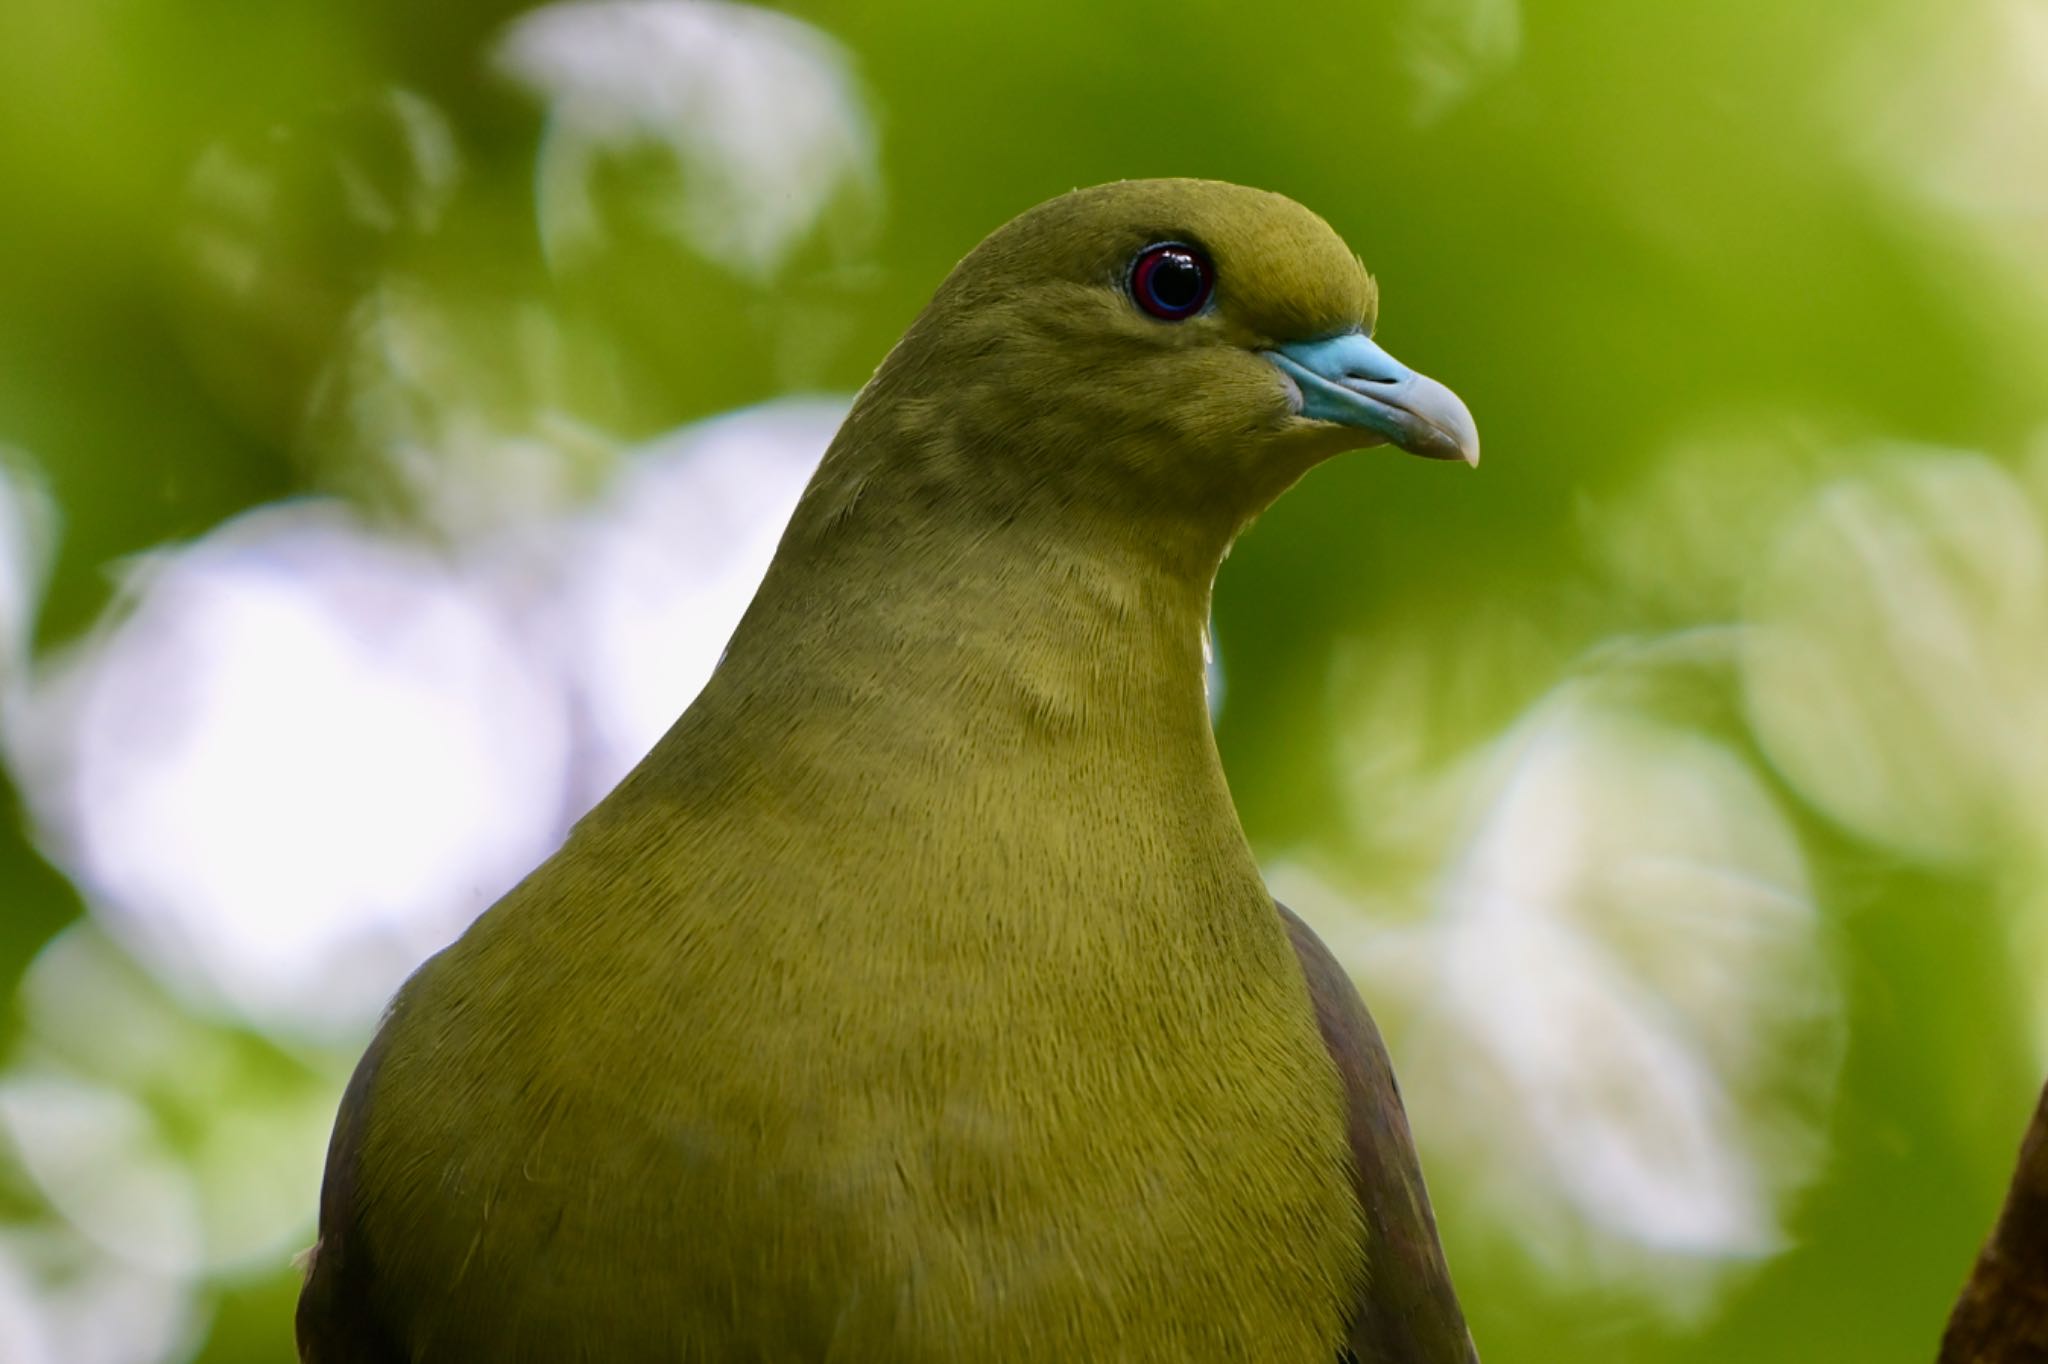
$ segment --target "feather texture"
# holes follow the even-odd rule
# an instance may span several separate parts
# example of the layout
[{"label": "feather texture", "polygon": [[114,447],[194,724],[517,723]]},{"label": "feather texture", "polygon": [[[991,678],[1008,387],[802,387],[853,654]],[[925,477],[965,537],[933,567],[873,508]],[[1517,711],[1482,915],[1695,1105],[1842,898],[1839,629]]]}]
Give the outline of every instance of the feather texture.
[{"label": "feather texture", "polygon": [[[550,859],[403,988],[350,1088],[334,1143],[299,1335],[309,1364],[438,1364],[442,1361],[1257,1361],[1449,1364],[1471,1358],[1383,1052],[1341,974],[1272,905],[1233,810],[1203,704],[1201,638],[1213,574],[1234,535],[1310,464],[1363,438],[1299,415],[1263,346],[1370,324],[1375,292],[1355,258],[1318,218],[1277,195],[1175,180],[1084,190],[1026,214],[968,256],[864,391],[824,461],[716,675],[674,728]],[[1143,317],[1122,291],[1130,256],[1158,238],[1199,242],[1217,264],[1216,306],[1181,325]]]}]

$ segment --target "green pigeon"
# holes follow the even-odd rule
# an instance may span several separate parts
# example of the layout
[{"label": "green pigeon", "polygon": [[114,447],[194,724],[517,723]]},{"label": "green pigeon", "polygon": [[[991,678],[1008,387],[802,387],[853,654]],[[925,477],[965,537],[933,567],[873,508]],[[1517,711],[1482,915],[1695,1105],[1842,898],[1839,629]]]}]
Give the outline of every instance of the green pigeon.
[{"label": "green pigeon", "polygon": [[307,1364],[942,1364],[1451,1363],[1477,1360],[1445,1264],[1392,1071],[1374,1024],[1330,952],[1267,891],[1228,792],[1205,702],[1204,633],[1214,576],[1233,539],[1281,492],[1325,457],[1372,444],[1476,463],[1477,432],[1461,401],[1375,344],[1375,282],[1329,225],[1287,197],[1222,183],[1158,179],[1077,190],[1025,212],[967,254],[861,392],[796,508],[766,577],[702,695],[554,854],[401,988],[347,1089],[333,1137],[297,1334]]}]

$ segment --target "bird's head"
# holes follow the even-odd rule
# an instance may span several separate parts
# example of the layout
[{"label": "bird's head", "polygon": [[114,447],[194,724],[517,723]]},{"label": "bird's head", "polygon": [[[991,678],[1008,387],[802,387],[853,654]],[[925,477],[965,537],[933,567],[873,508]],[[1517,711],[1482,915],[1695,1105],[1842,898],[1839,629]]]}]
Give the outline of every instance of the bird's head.
[{"label": "bird's head", "polygon": [[972,502],[1011,518],[1046,511],[1219,526],[1226,540],[1310,466],[1340,451],[1386,443],[1422,456],[1477,462],[1479,447],[1472,416],[1450,389],[1399,364],[1373,340],[1378,290],[1358,258],[1321,218],[1284,196],[1215,181],[1124,181],[1076,191],[1039,205],[994,232],[960,262],[865,391],[823,475],[848,491],[904,481],[949,503]]}]

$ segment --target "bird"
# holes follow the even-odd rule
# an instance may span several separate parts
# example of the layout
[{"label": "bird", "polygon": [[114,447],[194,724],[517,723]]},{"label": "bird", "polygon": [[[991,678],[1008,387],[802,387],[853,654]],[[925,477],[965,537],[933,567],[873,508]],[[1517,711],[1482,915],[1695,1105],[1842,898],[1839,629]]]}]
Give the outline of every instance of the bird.
[{"label": "bird", "polygon": [[402,985],[347,1086],[332,1136],[296,1326],[304,1364],[653,1362],[1465,1364],[1478,1358],[1446,1265],[1387,1050],[1344,969],[1265,885],[1226,785],[1204,688],[1211,585],[1232,542],[1275,498],[1325,458],[1373,445],[1477,465],[1478,432],[1464,402],[1378,345],[1378,285],[1325,220],[1283,195],[1221,182],[1163,178],[1076,189],[1021,213],[966,254],[862,388],[797,504],[765,576],[708,682],[646,756],[544,862]]}]

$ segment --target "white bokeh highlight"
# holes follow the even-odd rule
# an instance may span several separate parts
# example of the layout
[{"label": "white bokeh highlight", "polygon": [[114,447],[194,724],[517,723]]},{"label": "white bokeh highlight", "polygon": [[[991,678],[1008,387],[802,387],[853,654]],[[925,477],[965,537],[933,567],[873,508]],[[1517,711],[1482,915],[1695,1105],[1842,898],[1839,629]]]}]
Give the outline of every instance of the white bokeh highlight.
[{"label": "white bokeh highlight", "polygon": [[[304,1244],[309,1189],[318,1187],[337,1091],[352,1053],[320,1053],[312,1065],[288,1059],[240,1030],[193,1016],[88,919],[68,927],[37,956],[18,993],[25,1030],[0,1089],[0,1122],[44,1196],[108,1254],[169,1277],[268,1272]],[[141,1178],[149,1198],[110,1197],[106,1185]]]},{"label": "white bokeh highlight", "polygon": [[467,545],[432,550],[366,524],[338,504],[308,499],[252,511],[191,544],[158,552],[131,566],[120,604],[99,631],[43,667],[8,712],[7,749],[45,849],[75,880],[111,934],[187,998],[273,1028],[316,1037],[359,1032],[407,973],[555,848],[570,822],[622,777],[701,688],[767,565],[788,516],[846,407],[842,400],[791,400],[720,418],[627,454],[609,490],[589,507]]},{"label": "white bokeh highlight", "polygon": [[702,423],[636,450],[602,498],[566,532],[553,620],[560,636],[547,645],[571,680],[579,713],[586,718],[579,798],[592,802],[623,777],[702,687],[769,565],[791,511],[847,410],[844,399],[791,399]]},{"label": "white bokeh highlight", "polygon": [[471,584],[435,556],[376,535],[337,505],[307,501],[253,511],[190,546],[150,556],[132,569],[119,619],[52,666],[10,728],[19,772],[49,847],[119,938],[190,994],[225,999],[241,1013],[277,1025],[352,1027],[418,962],[524,872],[558,829],[568,740],[552,679],[523,656]]},{"label": "white bokeh highlight", "polygon": [[1702,736],[1562,699],[1503,741],[1498,775],[1479,827],[1439,890],[1445,946],[1443,1006],[1507,1079],[1562,1190],[1596,1225],[1648,1248],[1690,1255],[1756,1255],[1776,1248],[1779,1234],[1736,1095],[1752,1071],[1769,1060],[1771,1012],[1788,1001],[1803,1016],[1826,979],[1803,859],[1789,827],[1756,776],[1729,750]]},{"label": "white bokeh highlight", "polygon": [[380,507],[451,540],[466,541],[557,514],[596,484],[619,455],[618,442],[571,410],[577,369],[602,369],[608,356],[601,337],[572,332],[543,304],[529,300],[482,308],[456,308],[417,281],[391,276],[361,294],[345,319],[334,351],[313,389],[306,429],[321,458],[359,503]]},{"label": "white bokeh highlight", "polygon": [[187,1356],[203,1330],[204,1318],[187,1280],[157,1275],[97,1252],[66,1226],[0,1228],[0,1358],[11,1364],[154,1364]]},{"label": "white bokeh highlight", "polygon": [[769,276],[842,194],[871,199],[876,179],[874,133],[846,51],[823,32],[787,14],[722,0],[570,0],[533,10],[511,23],[496,53],[500,68],[547,103],[549,122],[536,173],[539,223],[551,259],[566,260],[595,248],[606,235],[591,181],[599,166],[614,155],[653,146],[672,158],[674,182],[650,210],[658,226],[710,258],[751,277]]},{"label": "white bokeh highlight", "polygon": [[1768,756],[1805,798],[1858,835],[1936,862],[1974,862],[2007,845],[2038,842],[2048,761],[2048,547],[2038,506],[2021,480],[1987,457],[1962,452],[1900,447],[1868,451],[1855,473],[1824,484],[1784,522],[1750,582],[1742,675],[1749,718]]},{"label": "white bokeh highlight", "polygon": [[1784,1201],[1817,1170],[1821,1124],[1839,1075],[1839,1001],[1801,851],[1786,819],[1748,764],[1715,739],[1665,724],[1574,683],[1542,701],[1481,754],[1415,780],[1413,802],[1453,830],[1430,881],[1408,890],[1422,911],[1402,922],[1372,911],[1299,862],[1275,868],[1275,890],[1326,932],[1398,1039],[1396,1060],[1425,1138],[1459,1167],[1455,1182],[1507,1240],[1565,1278],[1603,1282],[1681,1316],[1700,1309],[1731,1270],[1781,1247]]},{"label": "white bokeh highlight", "polygon": [[57,1212],[100,1250],[160,1277],[189,1277],[198,1267],[203,1255],[203,1226],[194,1190],[164,1146],[152,1117],[135,1096],[113,1089],[53,1075],[13,1075],[0,1085],[0,1127],[27,1173],[50,1198]]},{"label": "white bokeh highlight", "polygon": [[210,287],[241,303],[305,302],[288,289],[264,299],[282,262],[278,254],[294,225],[289,187],[279,183],[278,162],[287,160],[302,173],[308,165],[323,167],[333,176],[335,216],[348,226],[378,234],[431,232],[441,222],[460,184],[464,167],[454,127],[439,107],[415,92],[390,86],[349,106],[345,125],[354,136],[337,136],[335,127],[271,128],[255,146],[226,139],[210,144],[196,159],[187,183],[189,208],[176,240],[186,260]]},{"label": "white bokeh highlight", "polygon": [[1844,144],[1882,193],[1903,195],[1965,249],[1948,252],[1943,277],[1950,287],[1981,287],[1987,317],[2010,308],[2019,284],[2017,317],[2037,332],[2041,298],[2048,293],[2048,9],[2033,0],[1964,0],[1940,8],[1901,6],[1864,27],[1858,41],[1844,46],[1836,79],[1816,86],[1830,95]]},{"label": "white bokeh highlight", "polygon": [[68,927],[36,957],[17,995],[21,1025],[0,1083],[0,1142],[15,1188],[39,1196],[45,1215],[0,1227],[0,1359],[147,1364],[184,1357],[200,1324],[199,1289],[207,1282],[272,1275],[304,1243],[341,1073],[295,1063],[239,1031],[204,1022],[185,1011],[87,920]]}]

